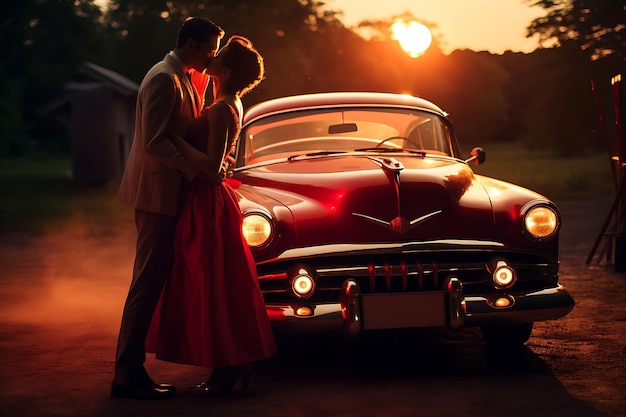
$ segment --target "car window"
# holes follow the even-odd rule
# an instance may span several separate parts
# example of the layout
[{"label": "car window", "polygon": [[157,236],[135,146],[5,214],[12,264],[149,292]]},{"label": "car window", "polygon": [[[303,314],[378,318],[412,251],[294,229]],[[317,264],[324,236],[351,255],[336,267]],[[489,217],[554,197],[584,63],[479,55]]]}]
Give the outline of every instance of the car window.
[{"label": "car window", "polygon": [[239,162],[244,165],[260,162],[271,159],[282,158],[304,153],[323,152],[352,152],[356,150],[379,147],[383,148],[416,150],[451,155],[449,132],[442,120],[437,115],[427,112],[413,109],[379,108],[341,108],[298,111],[261,118],[246,126],[240,135]]}]

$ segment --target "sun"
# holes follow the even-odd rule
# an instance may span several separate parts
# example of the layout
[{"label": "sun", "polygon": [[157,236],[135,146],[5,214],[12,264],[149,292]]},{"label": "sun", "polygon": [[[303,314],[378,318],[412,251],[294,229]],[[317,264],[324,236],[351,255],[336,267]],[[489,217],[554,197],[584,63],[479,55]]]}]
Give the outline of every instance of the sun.
[{"label": "sun", "polygon": [[429,29],[424,25],[415,21],[407,22],[401,21],[397,21],[391,26],[392,32],[392,38],[398,41],[403,50],[411,57],[415,58],[423,54],[430,46],[432,42],[432,35]]}]

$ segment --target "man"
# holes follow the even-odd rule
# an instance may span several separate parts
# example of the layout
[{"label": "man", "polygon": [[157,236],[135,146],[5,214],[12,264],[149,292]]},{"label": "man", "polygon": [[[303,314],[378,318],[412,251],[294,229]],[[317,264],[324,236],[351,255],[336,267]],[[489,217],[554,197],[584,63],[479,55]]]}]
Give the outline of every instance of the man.
[{"label": "man", "polygon": [[151,319],[168,276],[173,256],[173,238],[179,207],[188,184],[199,173],[185,159],[172,143],[168,134],[186,137],[189,124],[201,109],[204,91],[196,92],[187,75],[188,70],[204,71],[217,52],[224,31],[210,20],[194,17],[186,20],[180,28],[175,49],[148,71],[140,86],[136,106],[135,135],[118,195],[119,200],[135,207],[135,221],[138,235],[133,276],[123,313],[116,354],[115,373],[110,394],[114,397],[145,399],[157,399],[174,397],[175,389],[172,385],[154,383],[145,370],[145,341]]}]

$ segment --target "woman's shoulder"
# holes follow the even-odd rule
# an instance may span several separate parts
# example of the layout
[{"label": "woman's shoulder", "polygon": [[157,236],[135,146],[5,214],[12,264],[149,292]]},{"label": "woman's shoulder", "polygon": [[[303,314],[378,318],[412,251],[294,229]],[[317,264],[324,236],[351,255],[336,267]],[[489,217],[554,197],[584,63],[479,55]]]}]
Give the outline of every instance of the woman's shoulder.
[{"label": "woman's shoulder", "polygon": [[228,114],[232,115],[235,120],[239,120],[240,118],[239,112],[237,108],[236,104],[228,100],[224,100],[220,99],[212,103],[208,108],[208,111],[212,109],[225,115]]},{"label": "woman's shoulder", "polygon": [[219,99],[212,103],[211,106],[221,106],[225,107],[231,111],[232,111],[236,113],[237,111],[237,106],[235,101],[234,100],[226,99]]}]

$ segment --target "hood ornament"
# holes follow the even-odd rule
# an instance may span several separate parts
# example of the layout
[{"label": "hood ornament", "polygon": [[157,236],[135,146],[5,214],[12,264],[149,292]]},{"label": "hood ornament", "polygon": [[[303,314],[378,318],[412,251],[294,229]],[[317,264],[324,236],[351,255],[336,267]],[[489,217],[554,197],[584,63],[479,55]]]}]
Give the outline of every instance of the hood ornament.
[{"label": "hood ornament", "polygon": [[378,164],[382,170],[392,177],[396,196],[396,202],[398,210],[398,216],[390,221],[379,219],[365,214],[352,212],[352,215],[363,218],[368,221],[386,228],[396,233],[406,233],[421,223],[426,221],[442,212],[442,210],[435,211],[409,221],[406,217],[401,216],[400,209],[400,172],[404,169],[404,165],[399,161],[392,157],[369,157],[369,159]]},{"label": "hood ornament", "polygon": [[396,217],[390,221],[380,219],[367,215],[359,213],[352,213],[352,215],[363,218],[371,222],[382,226],[396,233],[406,233],[418,225],[428,220],[433,217],[442,213],[442,210],[435,211],[411,220],[401,216]]},{"label": "hood ornament", "polygon": [[378,164],[384,171],[393,173],[395,175],[399,175],[399,172],[404,169],[404,165],[399,161],[392,157],[373,157],[369,156],[368,158]]}]

